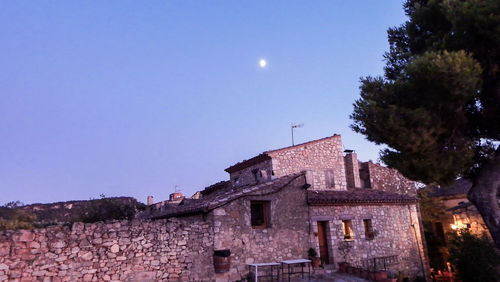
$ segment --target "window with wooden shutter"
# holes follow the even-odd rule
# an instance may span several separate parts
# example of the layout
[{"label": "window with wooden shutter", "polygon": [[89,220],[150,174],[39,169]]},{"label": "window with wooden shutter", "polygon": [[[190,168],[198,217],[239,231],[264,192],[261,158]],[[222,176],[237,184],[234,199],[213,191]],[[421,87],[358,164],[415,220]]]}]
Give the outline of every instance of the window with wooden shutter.
[{"label": "window with wooden shutter", "polygon": [[333,188],[335,186],[334,179],[334,171],[332,170],[326,170],[325,173],[325,177],[326,187],[329,188]]}]

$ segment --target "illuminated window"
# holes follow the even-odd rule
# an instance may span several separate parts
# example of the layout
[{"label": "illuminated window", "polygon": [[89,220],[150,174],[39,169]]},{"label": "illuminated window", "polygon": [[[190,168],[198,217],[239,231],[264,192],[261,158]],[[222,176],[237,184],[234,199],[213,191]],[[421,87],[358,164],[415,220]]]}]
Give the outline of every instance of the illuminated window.
[{"label": "illuminated window", "polygon": [[352,225],[352,221],[350,220],[343,220],[342,222],[342,226],[343,230],[344,240],[352,240],[354,239],[354,235]]},{"label": "illuminated window", "polygon": [[251,211],[251,222],[252,228],[257,229],[261,229],[270,227],[269,221],[270,211],[270,206],[268,201],[251,201],[250,207]]}]

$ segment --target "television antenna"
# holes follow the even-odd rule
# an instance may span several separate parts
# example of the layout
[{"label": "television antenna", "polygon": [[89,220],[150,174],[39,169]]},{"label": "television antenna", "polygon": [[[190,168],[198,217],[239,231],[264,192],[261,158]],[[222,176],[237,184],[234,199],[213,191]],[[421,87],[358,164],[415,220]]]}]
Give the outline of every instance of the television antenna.
[{"label": "television antenna", "polygon": [[292,146],[294,146],[294,129],[297,128],[301,128],[305,125],[303,124],[293,124],[292,122],[291,126],[291,130],[292,142]]},{"label": "television antenna", "polygon": [[179,185],[175,185],[174,190],[175,193],[178,193],[182,191],[183,190],[179,188]]}]

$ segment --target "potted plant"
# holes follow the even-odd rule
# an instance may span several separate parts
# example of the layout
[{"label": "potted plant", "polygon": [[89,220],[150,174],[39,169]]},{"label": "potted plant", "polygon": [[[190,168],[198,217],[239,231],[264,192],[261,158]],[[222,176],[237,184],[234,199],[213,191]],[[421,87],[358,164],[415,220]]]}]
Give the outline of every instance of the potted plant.
[{"label": "potted plant", "polygon": [[351,242],[347,241],[344,241],[340,242],[338,249],[340,253],[344,260],[344,261],[338,263],[339,267],[339,272],[345,273],[348,270],[349,264],[347,261],[347,258],[352,248],[352,246]]},{"label": "potted plant", "polygon": [[309,258],[311,261],[312,267],[314,268],[318,268],[320,266],[321,262],[320,258],[318,257],[317,252],[314,248],[309,248],[308,253]]}]

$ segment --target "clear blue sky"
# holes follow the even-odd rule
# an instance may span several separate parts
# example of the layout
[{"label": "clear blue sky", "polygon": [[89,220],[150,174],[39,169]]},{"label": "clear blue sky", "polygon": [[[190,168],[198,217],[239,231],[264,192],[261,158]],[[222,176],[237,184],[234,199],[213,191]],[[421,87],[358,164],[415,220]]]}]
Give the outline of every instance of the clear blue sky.
[{"label": "clear blue sky", "polygon": [[[369,75],[381,75],[383,68],[383,53],[388,49],[386,28],[401,24],[405,19],[401,1],[229,1],[2,1],[0,9],[0,205],[17,199],[25,203],[62,201],[95,198],[102,194],[109,196],[132,196],[144,202],[148,194],[159,200],[166,199],[176,185],[188,195],[218,181],[229,179],[224,168],[267,150],[291,145],[290,122],[305,123],[304,127],[296,130],[296,144],[341,133],[345,148],[356,149],[361,160],[377,160],[379,150],[349,129],[352,104],[359,95],[359,77]],[[265,70],[258,67],[259,58],[267,58],[268,66]]]}]

